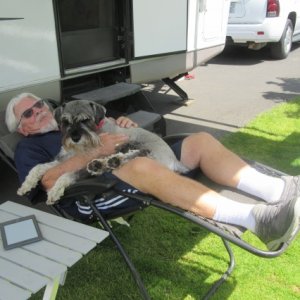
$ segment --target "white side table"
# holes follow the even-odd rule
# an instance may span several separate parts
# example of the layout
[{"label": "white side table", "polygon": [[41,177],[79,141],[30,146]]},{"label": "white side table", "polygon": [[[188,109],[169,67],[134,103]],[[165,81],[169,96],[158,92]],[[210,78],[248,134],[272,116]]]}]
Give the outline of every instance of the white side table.
[{"label": "white side table", "polygon": [[67,269],[78,261],[98,244],[105,239],[108,235],[106,231],[72,221],[35,209],[9,201],[0,205],[0,223],[5,222],[20,217],[35,215],[43,236],[43,240],[17,248],[10,250],[4,250],[2,242],[0,237],[0,300],[17,300],[28,299],[30,296],[46,286],[43,299],[55,299],[59,284],[63,285],[65,278]]}]

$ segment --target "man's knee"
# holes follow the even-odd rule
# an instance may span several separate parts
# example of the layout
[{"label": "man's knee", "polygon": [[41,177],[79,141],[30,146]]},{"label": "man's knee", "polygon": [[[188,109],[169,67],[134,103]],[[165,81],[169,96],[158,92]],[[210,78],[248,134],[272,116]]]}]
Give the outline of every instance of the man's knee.
[{"label": "man's knee", "polygon": [[117,176],[120,179],[124,181],[133,186],[139,190],[146,193],[151,193],[151,190],[149,190],[149,184],[151,183],[151,179],[157,174],[159,174],[161,165],[155,161],[149,158],[145,157],[138,157],[126,163],[126,164],[121,167],[113,171],[113,174]]},{"label": "man's knee", "polygon": [[127,169],[127,171],[131,172],[137,175],[141,175],[146,173],[145,172],[149,173],[153,169],[155,168],[156,163],[154,160],[147,157],[136,157],[136,158],[128,162],[125,166]]},{"label": "man's knee", "polygon": [[195,133],[191,135],[187,138],[186,139],[185,146],[186,144],[188,148],[193,149],[205,149],[211,145],[216,143],[217,140],[210,134],[205,132],[198,132],[200,133]]},{"label": "man's knee", "polygon": [[206,132],[198,132],[200,133],[196,133],[195,136],[201,144],[204,144],[210,141],[215,140],[215,138],[210,134]]}]

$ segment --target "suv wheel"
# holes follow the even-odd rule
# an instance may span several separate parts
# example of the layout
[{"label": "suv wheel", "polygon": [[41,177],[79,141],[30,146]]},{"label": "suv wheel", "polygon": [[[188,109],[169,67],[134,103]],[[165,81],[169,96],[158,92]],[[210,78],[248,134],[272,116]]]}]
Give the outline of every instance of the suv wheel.
[{"label": "suv wheel", "polygon": [[271,57],[275,59],[283,59],[287,57],[291,49],[292,44],[293,30],[294,30],[292,22],[290,19],[288,19],[282,36],[279,42],[270,44],[271,52]]}]

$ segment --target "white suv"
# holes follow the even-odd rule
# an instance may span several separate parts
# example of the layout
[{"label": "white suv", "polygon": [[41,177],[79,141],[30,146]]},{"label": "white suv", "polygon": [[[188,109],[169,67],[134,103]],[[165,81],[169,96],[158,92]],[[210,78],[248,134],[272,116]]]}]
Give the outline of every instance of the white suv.
[{"label": "white suv", "polygon": [[271,57],[277,59],[282,59],[287,57],[291,49],[292,43],[300,40],[300,0],[231,0],[230,14],[227,29],[227,44],[234,44],[247,46],[251,49],[258,50],[269,44],[271,52]]}]

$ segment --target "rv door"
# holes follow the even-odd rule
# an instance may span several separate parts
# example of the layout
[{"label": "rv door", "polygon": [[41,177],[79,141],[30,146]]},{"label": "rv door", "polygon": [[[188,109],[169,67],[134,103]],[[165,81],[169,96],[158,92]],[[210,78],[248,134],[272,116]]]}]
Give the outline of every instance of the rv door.
[{"label": "rv door", "polygon": [[[189,12],[192,20],[193,18],[192,14],[196,20],[196,29],[195,38],[194,40],[191,34],[189,37],[189,51],[194,50],[205,48],[210,45],[224,44],[224,38],[226,35],[226,31],[229,12],[229,0],[216,0],[212,1],[206,0],[192,0],[191,3],[196,2],[197,9],[195,14],[195,10]],[[190,9],[195,6],[190,5]],[[192,31],[189,30],[189,34],[190,32],[192,35]]]},{"label": "rv door", "polygon": [[[204,2],[203,6],[203,11],[199,10],[203,24],[203,38],[206,42],[212,39],[217,39],[224,36],[222,32],[226,31],[228,18],[228,14],[224,14],[224,10],[228,12],[229,8],[229,1],[220,0],[208,1],[210,0],[200,1],[200,2]],[[227,9],[224,8],[225,5],[227,5]]]},{"label": "rv door", "polygon": [[133,14],[134,58],[139,58],[147,56],[175,53],[178,52],[186,51],[187,35],[187,0],[150,0],[133,0]]},{"label": "rv door", "polygon": [[189,12],[188,35],[188,53],[194,53],[193,64],[193,68],[204,63],[221,52],[224,48],[225,44],[227,24],[228,20],[229,12],[230,0],[216,0],[212,1],[208,0],[189,0]]}]

